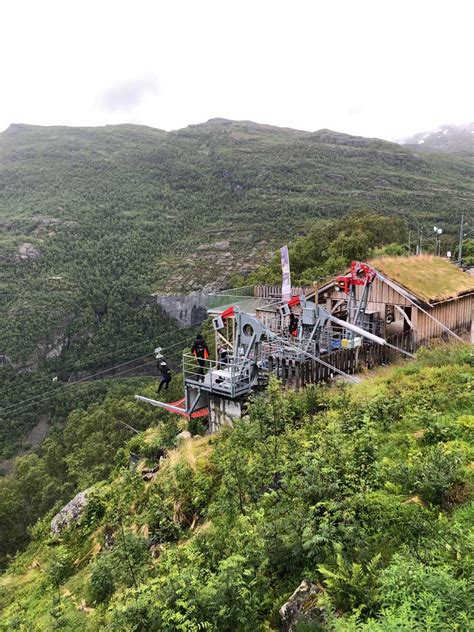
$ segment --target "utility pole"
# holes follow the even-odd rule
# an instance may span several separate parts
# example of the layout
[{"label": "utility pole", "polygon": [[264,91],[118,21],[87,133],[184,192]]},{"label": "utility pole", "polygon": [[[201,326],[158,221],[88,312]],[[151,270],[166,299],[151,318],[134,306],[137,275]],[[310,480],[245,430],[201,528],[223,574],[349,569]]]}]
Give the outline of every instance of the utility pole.
[{"label": "utility pole", "polygon": [[463,241],[464,233],[463,235],[464,227],[464,215],[462,212],[461,217],[460,229],[459,238],[458,257],[458,261],[461,262],[462,258],[462,251]]},{"label": "utility pole", "polygon": [[434,252],[435,256],[440,256],[441,246],[441,235],[444,231],[442,229],[435,226],[433,228],[435,235],[435,245]]}]

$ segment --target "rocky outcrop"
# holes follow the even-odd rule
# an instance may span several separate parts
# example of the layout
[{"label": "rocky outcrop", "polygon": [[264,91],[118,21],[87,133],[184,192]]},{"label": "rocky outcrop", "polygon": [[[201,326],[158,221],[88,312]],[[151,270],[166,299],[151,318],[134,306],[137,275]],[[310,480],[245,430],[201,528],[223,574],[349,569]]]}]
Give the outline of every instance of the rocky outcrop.
[{"label": "rocky outcrop", "polygon": [[55,515],[51,522],[51,533],[54,535],[58,535],[63,529],[79,519],[88,503],[88,496],[91,490],[92,489],[87,489],[87,490],[80,492]]},{"label": "rocky outcrop", "polygon": [[19,254],[17,258],[20,260],[30,260],[38,258],[41,254],[39,250],[30,243],[25,242],[20,246],[18,250]]},{"label": "rocky outcrop", "polygon": [[295,632],[297,625],[303,621],[309,621],[313,622],[324,623],[324,612],[322,608],[318,606],[318,596],[322,590],[319,586],[304,579],[285,604],[280,608],[279,612],[284,632]]},{"label": "rocky outcrop", "polygon": [[207,317],[208,293],[204,291],[196,291],[186,295],[163,295],[156,293],[153,296],[157,302],[169,316],[175,319],[183,326],[188,326],[202,321]]}]

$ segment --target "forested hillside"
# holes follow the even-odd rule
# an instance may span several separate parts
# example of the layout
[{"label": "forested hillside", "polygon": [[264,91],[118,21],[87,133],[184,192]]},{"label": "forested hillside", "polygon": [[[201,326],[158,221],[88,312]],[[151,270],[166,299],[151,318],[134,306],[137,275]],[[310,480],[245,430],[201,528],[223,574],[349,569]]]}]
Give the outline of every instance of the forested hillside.
[{"label": "forested hillside", "polygon": [[[472,211],[474,162],[470,157],[419,155],[390,142],[344,135],[327,130],[311,133],[244,122],[217,119],[170,133],[146,127],[129,125],[88,128],[42,127],[14,124],[0,134],[0,358],[9,368],[0,370],[2,395],[10,413],[1,420],[0,454],[9,436],[8,452],[21,432],[29,430],[42,411],[17,406],[51,386],[53,377],[66,382],[149,353],[158,344],[172,344],[178,340],[175,326],[150,297],[153,291],[183,293],[201,287],[223,288],[232,275],[246,273],[270,258],[274,248],[299,235],[319,233],[314,221],[340,218],[355,210],[406,218],[415,236],[417,226],[431,226],[432,222],[443,223],[448,247],[456,240],[458,215],[463,209],[467,218]],[[44,372],[44,380],[32,383],[17,370],[25,369]],[[343,254],[333,247],[335,262]]]},{"label": "forested hillside", "polygon": [[231,272],[249,270],[285,239],[304,233],[309,221],[319,218],[335,218],[360,209],[399,215],[422,222],[442,222],[446,232],[456,233],[458,213],[472,211],[474,162],[468,158],[417,155],[394,144],[324,131],[312,134],[248,123],[217,120],[169,133],[139,126],[114,126],[99,128],[45,128],[15,124],[0,135],[0,219],[3,228],[1,244],[3,305],[0,350],[25,361],[38,346],[54,347],[59,331],[66,347],[75,347],[92,330],[92,342],[101,350],[131,339],[129,330],[137,329],[132,315],[142,318],[143,305],[151,290],[164,289],[180,293],[208,284],[222,284]]},{"label": "forested hillside", "polygon": [[[333,631],[466,630],[471,628],[473,552],[468,530],[472,522],[473,357],[470,345],[444,346],[419,352],[417,360],[389,368],[357,385],[309,388],[299,392],[283,392],[275,381],[249,404],[248,415],[217,435],[187,439],[176,447],[176,417],[129,401],[125,392],[71,414],[63,438],[51,438],[37,456],[18,461],[18,481],[1,481],[1,497],[12,523],[2,523],[2,542],[11,543],[15,520],[11,507],[16,499],[18,510],[34,510],[49,496],[57,495],[56,511],[66,496],[89,487],[87,503],[68,524],[50,531],[51,510],[32,530],[32,541],[0,580],[1,630],[45,631],[54,629],[165,632],[211,630],[218,632],[281,631],[280,608],[304,578],[312,588],[300,610],[299,632]],[[117,419],[146,430],[128,440],[125,430],[114,431]]]}]

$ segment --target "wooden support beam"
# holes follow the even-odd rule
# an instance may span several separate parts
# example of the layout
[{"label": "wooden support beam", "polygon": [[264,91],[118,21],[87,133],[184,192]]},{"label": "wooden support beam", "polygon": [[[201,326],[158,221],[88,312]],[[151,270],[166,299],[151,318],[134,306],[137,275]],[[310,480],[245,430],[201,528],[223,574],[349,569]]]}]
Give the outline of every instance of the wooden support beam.
[{"label": "wooden support beam", "polygon": [[408,317],[404,309],[401,307],[397,305],[394,305],[395,309],[401,314],[410,327],[410,328],[414,330],[415,328],[412,322]]},{"label": "wooden support beam", "polygon": [[223,342],[228,346],[229,346],[231,349],[233,345],[232,344],[229,340],[218,331],[217,330],[217,335],[220,339]]}]

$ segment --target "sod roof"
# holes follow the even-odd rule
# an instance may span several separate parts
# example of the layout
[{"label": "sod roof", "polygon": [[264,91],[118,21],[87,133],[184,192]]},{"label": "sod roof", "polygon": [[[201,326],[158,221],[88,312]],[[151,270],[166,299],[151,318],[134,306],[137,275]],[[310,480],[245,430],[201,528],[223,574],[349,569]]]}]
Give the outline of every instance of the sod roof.
[{"label": "sod roof", "polygon": [[382,257],[371,260],[370,264],[376,269],[419,298],[430,303],[440,302],[460,295],[474,291],[474,276],[462,271],[447,259],[430,255],[422,255],[420,256],[398,257]]}]

